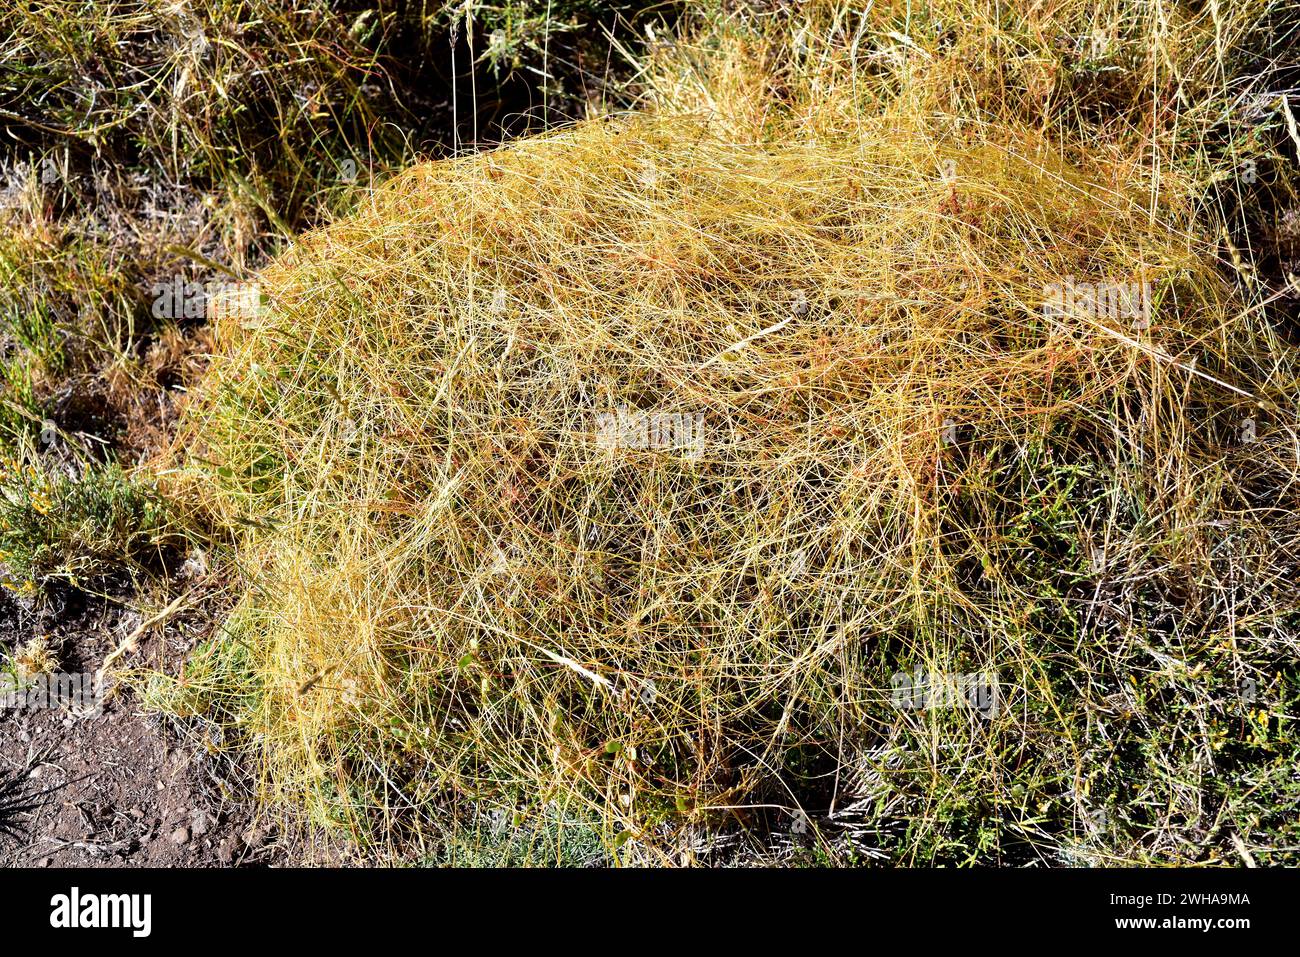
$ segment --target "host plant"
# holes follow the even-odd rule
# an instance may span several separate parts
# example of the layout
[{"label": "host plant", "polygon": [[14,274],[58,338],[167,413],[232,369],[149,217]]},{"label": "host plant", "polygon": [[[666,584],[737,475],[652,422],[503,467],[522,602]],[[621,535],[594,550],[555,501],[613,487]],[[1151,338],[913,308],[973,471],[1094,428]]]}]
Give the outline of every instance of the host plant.
[{"label": "host plant", "polygon": [[[155,700],[222,720],[257,750],[267,798],[400,847],[432,839],[473,807],[508,806],[596,823],[606,847],[625,859],[681,862],[707,858],[712,836],[741,829],[779,857],[813,847],[818,860],[917,863],[1288,861],[1299,844],[1293,715],[1298,701],[1296,350],[1274,324],[1284,292],[1270,287],[1235,230],[1254,194],[1240,179],[1244,149],[1264,166],[1272,197],[1295,196],[1294,103],[1279,98],[1247,118],[1240,105],[1266,91],[1270,44],[1296,22],[1288,4],[941,0],[927,5],[816,2],[710,20],[646,55],[643,108],[400,173],[331,226],[305,236],[258,277],[270,304],[257,319],[221,323],[217,355],[179,434],[169,488],[226,535],[248,593],[181,681],[154,680]],[[998,675],[997,713],[891,706],[890,675],[912,672]],[[599,442],[598,417],[623,409],[704,418],[699,455],[661,444]],[[1150,322],[1044,307],[1045,291],[1068,280],[1150,288]]]}]

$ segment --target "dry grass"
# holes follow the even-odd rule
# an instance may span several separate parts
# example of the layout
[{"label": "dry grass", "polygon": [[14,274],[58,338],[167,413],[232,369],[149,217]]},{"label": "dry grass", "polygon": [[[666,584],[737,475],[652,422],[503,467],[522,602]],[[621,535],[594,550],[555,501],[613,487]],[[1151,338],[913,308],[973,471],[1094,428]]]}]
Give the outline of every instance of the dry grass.
[{"label": "dry grass", "polygon": [[47,636],[40,636],[30,640],[19,648],[13,658],[13,671],[21,686],[39,677],[53,673],[58,666],[58,661],[51,647]]},{"label": "dry grass", "polygon": [[[811,841],[832,859],[961,862],[1223,860],[1235,834],[1260,857],[1295,840],[1294,746],[1287,711],[1296,699],[1296,353],[1266,321],[1268,288],[1228,266],[1220,185],[1238,169],[1232,70],[1264,3],[1188,12],[1160,3],[992,5],[950,0],[924,21],[892,9],[810,4],[789,19],[729,21],[657,50],[646,64],[646,108],[488,152],[416,167],[393,179],[346,219],[306,237],[260,277],[272,308],[219,327],[220,352],[180,435],[173,488],[230,537],[250,590],[223,633],[159,699],[241,727],[263,758],[266,795],[367,835],[430,842],[470,807],[562,808],[635,860],[688,861],[735,824],[777,852]],[[890,705],[892,676],[910,671],[997,672],[1002,706],[990,718],[968,708],[909,710]],[[1066,280],[1150,284],[1151,323],[1043,309],[1045,288]],[[601,423],[620,408],[703,418],[700,452],[602,441]],[[1243,716],[1241,682],[1259,689]]]}]

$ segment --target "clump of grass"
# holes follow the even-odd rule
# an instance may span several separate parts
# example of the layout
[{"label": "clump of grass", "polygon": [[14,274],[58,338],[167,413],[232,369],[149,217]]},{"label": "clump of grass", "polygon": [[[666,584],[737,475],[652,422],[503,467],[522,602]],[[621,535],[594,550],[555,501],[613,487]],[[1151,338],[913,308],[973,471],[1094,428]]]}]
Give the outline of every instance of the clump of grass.
[{"label": "clump of grass", "polygon": [[[1233,268],[1213,187],[1234,176],[1233,72],[1272,3],[1206,11],[1068,2],[1026,9],[950,0],[915,18],[901,5],[810,4],[771,22],[738,19],[655,52],[644,110],[407,171],[373,193],[351,216],[306,237],[261,275],[270,311],[217,329],[220,352],[182,429],[174,490],[231,536],[250,589],[186,687],[261,751],[267,797],[371,837],[433,836],[447,806],[584,808],[607,846],[678,861],[701,833],[737,827],[798,837],[824,859],[883,858],[905,863],[1283,860],[1295,843],[1292,709],[1297,699],[1296,351],[1264,318],[1268,291]],[[997,675],[997,709],[899,707],[890,690],[913,671]],[[1069,282],[1135,284],[1149,295],[1149,315],[1044,309],[1050,288]]]},{"label": "clump of grass", "polygon": [[0,835],[16,841],[26,836],[25,818],[31,812],[40,808],[47,802],[39,799],[48,795],[49,791],[34,793],[29,784],[28,769],[17,772],[5,772],[0,778]]},{"label": "clump of grass", "polygon": [[40,635],[32,638],[16,649],[12,657],[12,670],[21,687],[41,676],[53,673],[59,663],[50,645],[48,636]]}]

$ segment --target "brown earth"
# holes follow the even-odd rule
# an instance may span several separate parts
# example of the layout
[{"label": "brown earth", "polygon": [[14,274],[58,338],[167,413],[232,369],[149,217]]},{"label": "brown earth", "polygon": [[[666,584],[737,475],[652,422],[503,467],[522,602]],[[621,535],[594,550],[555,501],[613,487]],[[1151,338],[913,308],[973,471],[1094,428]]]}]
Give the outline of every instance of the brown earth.
[{"label": "brown earth", "polygon": [[[0,867],[110,866],[127,867],[211,867],[343,863],[347,856],[287,831],[257,811],[238,768],[238,754],[215,746],[207,732],[143,712],[133,691],[123,685],[108,695],[99,715],[79,715],[66,704],[56,708],[0,707]],[[0,644],[12,646],[40,633],[48,636],[62,672],[96,671],[107,656],[141,626],[142,615],[129,607],[129,592],[119,602],[72,593],[51,599],[40,609],[25,608],[13,599],[0,599]],[[221,601],[211,593],[143,634],[138,648],[122,660],[129,666],[150,666],[176,675],[187,653],[210,633]],[[6,816],[5,804],[32,806]]]}]

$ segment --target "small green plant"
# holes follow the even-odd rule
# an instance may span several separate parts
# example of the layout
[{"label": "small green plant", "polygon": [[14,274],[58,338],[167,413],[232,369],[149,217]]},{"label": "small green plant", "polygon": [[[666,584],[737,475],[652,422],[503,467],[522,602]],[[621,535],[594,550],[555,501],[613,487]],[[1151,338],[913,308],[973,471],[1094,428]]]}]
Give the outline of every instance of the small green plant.
[{"label": "small green plant", "polygon": [[10,457],[0,464],[0,556],[9,586],[21,591],[48,579],[57,578],[75,584],[122,569],[133,570],[157,564],[176,538],[165,503],[151,487],[129,477],[115,464],[91,466],[75,477]]}]

